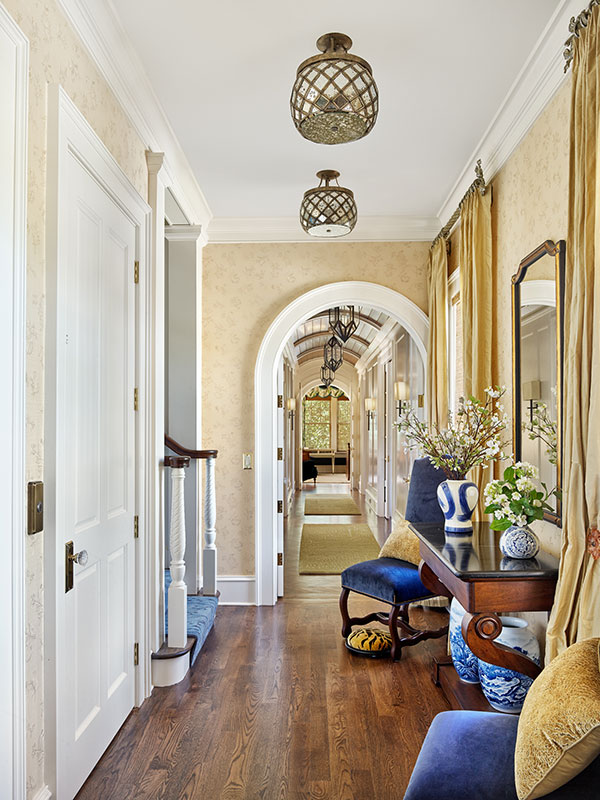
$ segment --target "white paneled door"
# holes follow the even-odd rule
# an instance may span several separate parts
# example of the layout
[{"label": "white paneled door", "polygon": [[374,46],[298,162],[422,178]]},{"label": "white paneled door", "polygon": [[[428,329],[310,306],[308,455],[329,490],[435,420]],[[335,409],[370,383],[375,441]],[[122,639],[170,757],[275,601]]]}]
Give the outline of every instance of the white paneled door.
[{"label": "white paneled door", "polygon": [[[61,179],[67,217],[66,240],[59,243],[57,286],[57,406],[56,519],[57,551],[56,658],[57,800],[70,800],[76,793],[134,706],[134,587],[135,420],[134,401],[135,352],[135,306],[134,265],[137,228],[75,156],[65,162]],[[73,581],[69,584],[69,549],[78,560],[72,563]]]}]

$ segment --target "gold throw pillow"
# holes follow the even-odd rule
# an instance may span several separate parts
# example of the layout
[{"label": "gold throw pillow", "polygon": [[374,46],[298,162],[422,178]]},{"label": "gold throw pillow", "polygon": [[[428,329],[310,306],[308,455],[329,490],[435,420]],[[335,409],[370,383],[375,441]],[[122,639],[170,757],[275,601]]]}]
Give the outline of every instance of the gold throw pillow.
[{"label": "gold throw pillow", "polygon": [[418,566],[421,560],[419,553],[419,538],[409,529],[409,524],[406,520],[402,520],[391,533],[383,545],[378,557],[396,558]]},{"label": "gold throw pillow", "polygon": [[519,800],[535,800],[564,785],[589,765],[600,753],[600,699],[599,638],[593,638],[573,645],[559,655],[545,668],[532,685],[525,700],[519,721],[515,752],[515,783]]}]

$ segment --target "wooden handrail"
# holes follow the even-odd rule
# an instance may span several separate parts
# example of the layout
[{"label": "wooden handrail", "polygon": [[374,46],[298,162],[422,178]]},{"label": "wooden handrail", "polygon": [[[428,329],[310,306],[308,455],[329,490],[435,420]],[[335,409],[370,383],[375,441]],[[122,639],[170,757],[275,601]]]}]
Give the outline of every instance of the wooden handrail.
[{"label": "wooden handrail", "polygon": [[209,459],[216,458],[218,454],[218,450],[196,450],[187,448],[177,442],[169,436],[165,434],[165,446],[174,452],[181,456],[188,457],[192,459]]}]

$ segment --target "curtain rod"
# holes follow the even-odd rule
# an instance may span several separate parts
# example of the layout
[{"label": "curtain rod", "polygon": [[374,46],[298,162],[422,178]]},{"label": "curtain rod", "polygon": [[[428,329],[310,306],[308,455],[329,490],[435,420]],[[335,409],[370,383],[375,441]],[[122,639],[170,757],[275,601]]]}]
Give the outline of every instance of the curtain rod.
[{"label": "curtain rod", "polygon": [[[440,231],[432,242],[431,247],[433,247],[441,237],[447,239],[450,232],[460,215],[462,204],[470,194],[471,195],[474,191],[479,190],[483,196],[486,190],[486,185],[480,159],[479,158],[474,169],[476,177],[463,196],[457,208],[444,227]],[[600,3],[600,0],[594,1]]]},{"label": "curtain rod", "polygon": [[569,31],[572,35],[565,41],[563,55],[565,59],[565,63],[564,72],[567,72],[573,60],[575,39],[580,38],[580,30],[587,27],[588,20],[592,12],[593,7],[600,5],[600,0],[591,0],[587,8],[582,11],[577,17],[572,17],[569,24]]}]

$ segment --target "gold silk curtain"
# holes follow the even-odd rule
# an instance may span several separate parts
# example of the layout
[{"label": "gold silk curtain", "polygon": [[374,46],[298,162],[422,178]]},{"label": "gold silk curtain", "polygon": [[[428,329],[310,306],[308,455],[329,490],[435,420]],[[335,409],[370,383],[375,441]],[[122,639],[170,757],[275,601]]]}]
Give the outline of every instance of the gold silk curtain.
[{"label": "gold silk curtain", "polygon": [[594,7],[574,46],[571,109],[569,208],[565,294],[565,319],[563,486],[563,540],[558,584],[547,633],[546,658],[548,662],[573,642],[600,635],[600,565],[586,551],[586,534],[589,526],[600,527],[600,391],[598,387],[600,363],[600,166],[598,161],[600,100],[600,8]]},{"label": "gold silk curtain", "polygon": [[441,235],[430,250],[428,270],[429,280],[429,320],[430,324],[428,352],[427,389],[429,403],[428,420],[430,427],[436,425],[442,428],[446,427],[448,420],[448,358],[447,335],[447,303],[448,263],[446,239]]},{"label": "gold silk curtain", "polygon": [[[473,396],[482,401],[486,400],[485,389],[492,385],[492,335],[493,331],[492,308],[492,245],[491,190],[482,195],[476,188],[461,203],[460,239],[461,299],[463,334],[463,360],[465,397]],[[475,514],[475,519],[485,519],[483,512],[483,489],[490,478],[490,468],[477,468],[470,476],[479,488],[480,498]]]}]

